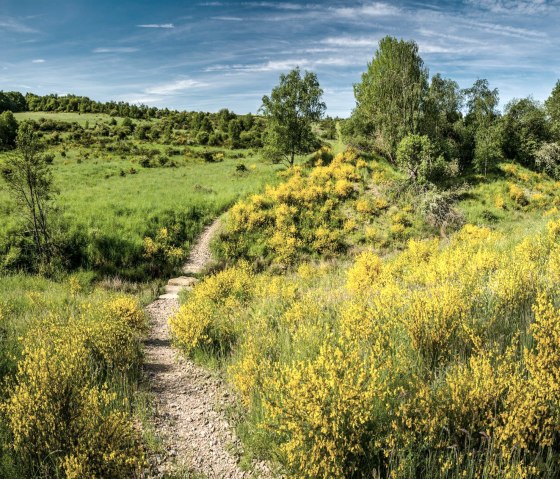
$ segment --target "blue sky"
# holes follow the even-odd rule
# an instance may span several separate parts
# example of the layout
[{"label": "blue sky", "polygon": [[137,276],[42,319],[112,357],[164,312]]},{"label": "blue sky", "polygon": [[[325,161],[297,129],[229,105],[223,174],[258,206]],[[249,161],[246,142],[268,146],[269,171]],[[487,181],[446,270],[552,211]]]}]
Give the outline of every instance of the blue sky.
[{"label": "blue sky", "polygon": [[443,2],[413,1],[384,2],[362,1],[267,1],[73,0],[0,0],[0,90],[32,91],[38,93],[75,93],[103,101],[112,99],[180,109],[214,111],[227,107],[239,113],[256,112],[262,98],[278,81],[279,74],[297,66],[316,72],[324,92],[329,114],[347,116],[355,104],[352,89],[374,54],[378,40],[387,34],[417,41],[423,58],[432,75],[439,72],[466,87],[478,78],[488,78],[492,87],[499,88],[502,105],[511,98],[532,95],[539,100],[545,100],[560,75],[560,0],[470,0]]}]

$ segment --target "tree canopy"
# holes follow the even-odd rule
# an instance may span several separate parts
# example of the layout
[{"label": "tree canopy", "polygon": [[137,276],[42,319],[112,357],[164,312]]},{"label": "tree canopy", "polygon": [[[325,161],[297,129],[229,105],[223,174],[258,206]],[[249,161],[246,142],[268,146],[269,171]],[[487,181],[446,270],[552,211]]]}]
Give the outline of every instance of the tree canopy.
[{"label": "tree canopy", "polygon": [[326,107],[322,99],[323,91],[320,87],[316,74],[306,71],[303,77],[299,67],[288,73],[280,75],[280,83],[272,90],[271,95],[263,97],[261,110],[268,120],[265,142],[265,152],[267,156],[276,161],[285,161],[292,167],[296,156],[307,153],[316,146],[317,141],[311,127],[313,121],[318,121],[323,117]]},{"label": "tree canopy", "polygon": [[362,81],[354,86],[356,105],[352,115],[353,125],[370,143],[377,150],[394,160],[398,143],[408,134],[418,132],[422,114],[422,103],[427,91],[428,71],[419,55],[418,46],[414,41],[399,40],[388,35],[379,42],[379,46],[372,61],[368,65],[367,71],[362,75]]}]

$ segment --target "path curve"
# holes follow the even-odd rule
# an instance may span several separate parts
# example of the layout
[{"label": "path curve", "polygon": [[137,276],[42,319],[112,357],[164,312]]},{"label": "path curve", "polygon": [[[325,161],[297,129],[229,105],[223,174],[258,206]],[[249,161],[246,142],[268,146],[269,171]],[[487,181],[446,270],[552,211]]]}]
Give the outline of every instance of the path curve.
[{"label": "path curve", "polygon": [[[222,411],[233,399],[222,382],[207,371],[186,359],[171,345],[168,318],[180,307],[177,294],[180,289],[190,289],[196,280],[186,275],[169,281],[166,293],[145,308],[151,323],[151,330],[145,345],[145,368],[156,403],[155,426],[157,433],[163,439],[164,451],[152,461],[152,477],[162,477],[175,471],[193,471],[211,479],[226,478],[247,478],[251,476],[239,468],[237,459],[230,451],[239,449],[240,445]],[[194,246],[188,260],[183,268],[183,274],[190,275],[199,273],[211,262],[210,243],[219,227],[219,218],[205,229]]]}]

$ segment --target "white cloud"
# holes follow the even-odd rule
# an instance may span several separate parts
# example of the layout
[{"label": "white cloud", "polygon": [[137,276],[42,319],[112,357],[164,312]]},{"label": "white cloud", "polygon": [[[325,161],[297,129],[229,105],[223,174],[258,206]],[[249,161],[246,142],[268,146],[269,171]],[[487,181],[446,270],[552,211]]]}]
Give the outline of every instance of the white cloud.
[{"label": "white cloud", "polygon": [[171,29],[175,28],[174,24],[172,23],[166,23],[164,24],[141,24],[137,25],[137,27],[144,28],[156,28],[167,29]]},{"label": "white cloud", "polygon": [[338,7],[330,9],[337,16],[360,19],[362,17],[366,16],[370,17],[391,16],[397,15],[402,11],[397,7],[390,4],[379,2],[372,2],[374,3],[365,4],[355,7]]},{"label": "white cloud", "polygon": [[476,28],[478,28],[488,33],[492,33],[501,35],[526,39],[541,39],[546,38],[546,34],[540,31],[530,30],[524,28],[514,27],[507,25],[502,25],[493,23],[481,22],[465,22],[466,24]]},{"label": "white cloud", "polygon": [[191,79],[183,79],[168,83],[153,86],[146,89],[145,93],[149,94],[160,95],[169,95],[174,93],[192,88],[198,88],[207,86],[209,84]]},{"label": "white cloud", "polygon": [[93,50],[93,53],[131,53],[136,52],[139,50],[137,48],[127,47],[108,47],[106,48],[97,48]]},{"label": "white cloud", "polygon": [[376,48],[378,42],[378,38],[366,37],[357,37],[342,36],[338,37],[329,37],[324,39],[321,43],[329,45],[344,47],[369,47]]},{"label": "white cloud", "polygon": [[461,49],[456,49],[435,44],[422,42],[419,42],[419,49],[420,53],[429,54],[439,54],[443,53],[448,54],[458,54],[464,51]]},{"label": "white cloud", "polygon": [[311,69],[320,66],[346,66],[360,64],[364,64],[363,60],[356,61],[356,57],[343,56],[319,58],[314,60],[304,59],[271,60],[264,63],[248,64],[215,65],[207,68],[206,72],[244,73],[277,72],[286,72],[297,67],[304,69]]},{"label": "white cloud", "polygon": [[287,60],[269,61],[265,63],[257,64],[245,64],[217,65],[209,67],[204,71],[211,72],[219,71],[232,72],[265,72],[278,71],[291,70],[297,67],[305,68],[310,66],[310,61],[303,59],[292,60]]},{"label": "white cloud", "polygon": [[13,18],[9,17],[2,17],[0,20],[0,30],[5,30],[14,32],[19,33],[37,33],[37,30],[28,26]]},{"label": "white cloud", "polygon": [[552,11],[560,6],[558,1],[536,0],[467,0],[468,3],[473,6],[488,10],[494,13],[509,14],[540,14]]},{"label": "white cloud", "polygon": [[257,7],[273,8],[281,10],[301,10],[305,8],[313,8],[317,5],[303,5],[295,3],[283,2],[271,2],[263,1],[261,2],[246,2],[242,4],[246,6]]},{"label": "white cloud", "polygon": [[239,17],[229,16],[213,16],[215,17],[211,17],[211,19],[221,21],[243,21],[243,18]]},{"label": "white cloud", "polygon": [[121,97],[122,100],[129,103],[139,105],[146,105],[156,103],[162,99],[160,97],[140,96],[126,96],[126,95]]},{"label": "white cloud", "polygon": [[45,63],[45,60],[43,59],[34,59],[33,58],[32,63],[40,64],[41,63]]}]

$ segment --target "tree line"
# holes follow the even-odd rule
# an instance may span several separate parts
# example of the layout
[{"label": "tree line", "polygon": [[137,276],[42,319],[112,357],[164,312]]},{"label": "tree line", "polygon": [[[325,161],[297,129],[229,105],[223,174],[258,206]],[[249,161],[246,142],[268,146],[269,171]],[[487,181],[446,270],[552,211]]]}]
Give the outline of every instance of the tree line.
[{"label": "tree line", "polygon": [[381,40],[378,49],[359,83],[354,86],[356,105],[349,120],[344,123],[343,133],[349,143],[362,149],[378,153],[409,171],[411,177],[417,178],[420,166],[426,169],[431,164],[456,162],[461,169],[472,167],[479,173],[486,174],[493,170],[499,161],[506,159],[516,161],[530,168],[542,170],[556,177],[560,176],[560,80],[556,85],[548,99],[542,104],[531,97],[510,100],[503,112],[499,112],[499,92],[485,79],[477,79],[470,88],[461,89],[455,80],[442,77],[439,73],[429,78],[429,72],[419,54],[418,45],[413,41],[400,40],[389,36]]}]

